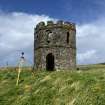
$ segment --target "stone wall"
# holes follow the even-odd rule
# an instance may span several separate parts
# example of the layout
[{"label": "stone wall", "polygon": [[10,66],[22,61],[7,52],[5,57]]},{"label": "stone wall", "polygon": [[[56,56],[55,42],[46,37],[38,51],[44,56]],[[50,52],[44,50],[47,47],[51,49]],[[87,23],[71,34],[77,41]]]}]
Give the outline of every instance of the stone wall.
[{"label": "stone wall", "polygon": [[51,22],[53,21],[49,21],[49,23],[48,21],[46,25],[44,22],[40,22],[36,27],[35,29],[34,40],[34,64],[37,69],[46,69],[46,56],[50,53],[52,53],[54,57],[54,61],[55,67],[53,68],[58,69],[69,69],[76,66],[76,31],[75,24],[67,22],[59,21],[56,23]]}]

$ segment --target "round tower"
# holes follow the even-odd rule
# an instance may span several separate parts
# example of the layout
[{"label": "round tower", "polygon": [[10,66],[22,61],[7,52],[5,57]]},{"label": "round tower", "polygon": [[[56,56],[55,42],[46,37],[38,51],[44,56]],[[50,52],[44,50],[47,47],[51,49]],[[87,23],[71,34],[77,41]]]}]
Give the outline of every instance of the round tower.
[{"label": "round tower", "polygon": [[75,25],[74,23],[59,21],[55,23],[51,22],[53,21],[48,21],[46,25],[44,22],[41,22],[36,26],[34,36],[34,65],[36,69],[56,70],[58,69],[61,70],[67,70],[76,67],[76,30]]}]

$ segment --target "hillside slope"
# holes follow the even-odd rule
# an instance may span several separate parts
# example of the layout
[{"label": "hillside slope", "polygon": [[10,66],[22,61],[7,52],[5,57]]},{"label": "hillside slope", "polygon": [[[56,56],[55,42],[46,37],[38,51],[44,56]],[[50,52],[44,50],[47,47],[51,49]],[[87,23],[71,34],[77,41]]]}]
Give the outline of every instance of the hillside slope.
[{"label": "hillside slope", "polygon": [[42,71],[38,72],[35,72],[33,75],[31,71],[27,71],[23,70],[21,73],[20,79],[19,86],[16,86],[17,72],[13,70],[3,71],[2,69],[0,72],[0,105],[105,105],[105,69],[103,68],[97,69],[92,68],[92,70],[82,71],[81,70],[77,71],[62,71],[46,72]]}]

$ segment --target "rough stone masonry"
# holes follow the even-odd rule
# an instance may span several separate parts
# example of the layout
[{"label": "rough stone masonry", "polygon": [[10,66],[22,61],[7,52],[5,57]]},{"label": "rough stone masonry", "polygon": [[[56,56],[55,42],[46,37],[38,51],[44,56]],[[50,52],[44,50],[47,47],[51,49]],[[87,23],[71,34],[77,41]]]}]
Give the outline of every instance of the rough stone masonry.
[{"label": "rough stone masonry", "polygon": [[68,70],[76,67],[76,28],[74,23],[67,22],[61,21],[57,21],[55,24],[53,21],[49,21],[45,24],[44,22],[40,22],[39,25],[38,23],[34,31],[34,67],[37,69],[54,70]]}]

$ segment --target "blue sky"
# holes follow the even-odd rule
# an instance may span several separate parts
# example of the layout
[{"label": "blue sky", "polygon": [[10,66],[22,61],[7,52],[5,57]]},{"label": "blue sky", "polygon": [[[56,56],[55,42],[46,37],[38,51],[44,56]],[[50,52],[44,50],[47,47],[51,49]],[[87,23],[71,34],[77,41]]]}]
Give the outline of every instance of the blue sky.
[{"label": "blue sky", "polygon": [[52,21],[59,20],[70,21],[74,23],[76,23],[77,32],[76,36],[77,46],[77,63],[80,64],[91,64],[96,63],[105,62],[105,50],[104,46],[105,40],[105,0],[0,0],[0,66],[5,65],[7,61],[8,63],[9,61],[9,65],[15,65],[18,60],[20,52],[23,51],[25,52],[25,55],[29,62],[33,62],[33,30],[37,23],[41,21],[43,21],[54,20]]},{"label": "blue sky", "polygon": [[5,11],[10,12],[15,12],[13,11],[22,12],[33,14],[37,14],[41,15],[42,14],[47,15],[54,18],[62,19],[71,21],[80,22],[91,21],[98,18],[102,15],[105,15],[104,8],[105,10],[105,0],[0,0],[0,8]]}]

